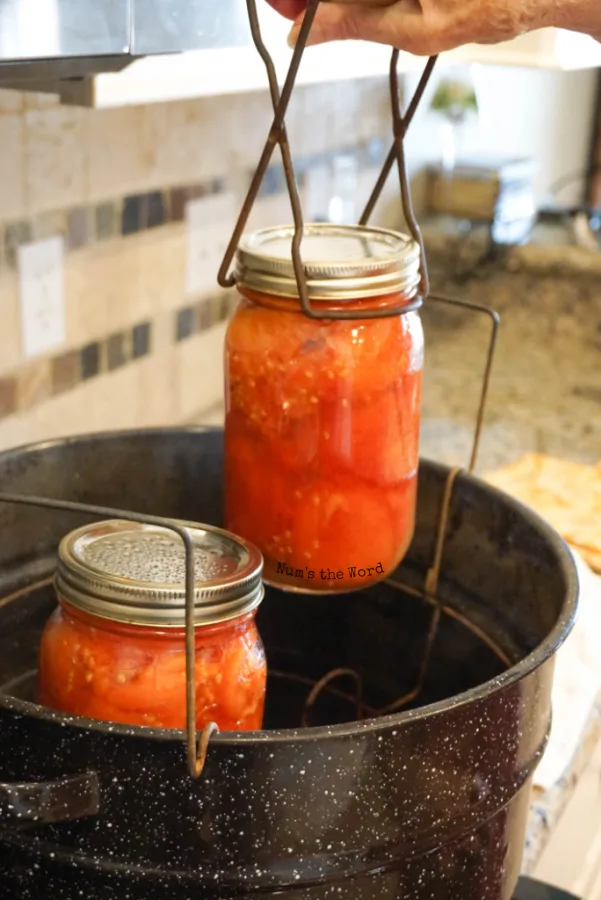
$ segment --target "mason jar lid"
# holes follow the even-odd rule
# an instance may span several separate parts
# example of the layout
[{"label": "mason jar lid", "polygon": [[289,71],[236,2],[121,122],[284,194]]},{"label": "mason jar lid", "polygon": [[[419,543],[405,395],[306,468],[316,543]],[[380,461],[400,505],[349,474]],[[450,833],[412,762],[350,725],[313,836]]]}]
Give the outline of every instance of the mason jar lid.
[{"label": "mason jar lid", "polygon": [[[167,628],[183,628],[185,624],[185,551],[182,539],[169,529],[118,520],[110,520],[85,526],[68,534],[60,543],[55,585],[58,594],[71,605],[92,615],[119,622]],[[189,530],[195,549],[195,624],[204,625],[220,623],[249,612],[258,606],[264,595],[262,580],[263,559],[257,548],[228,532],[209,526],[174,521]]]},{"label": "mason jar lid", "polygon": [[[400,293],[409,300],[416,295],[420,280],[420,250],[418,244],[407,235],[383,229],[362,226],[323,224],[308,224],[304,227],[301,255],[307,279],[309,299],[340,302]],[[291,257],[291,243],[294,233],[294,226],[271,227],[243,236],[239,245],[236,258],[235,275],[238,284],[259,292],[287,298],[298,298],[298,290]]]}]

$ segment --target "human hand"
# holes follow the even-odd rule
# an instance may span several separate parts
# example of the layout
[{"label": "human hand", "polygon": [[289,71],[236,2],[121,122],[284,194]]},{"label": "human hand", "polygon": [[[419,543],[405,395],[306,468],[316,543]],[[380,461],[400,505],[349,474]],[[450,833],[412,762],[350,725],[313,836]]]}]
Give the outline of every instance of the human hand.
[{"label": "human hand", "polygon": [[[337,40],[355,39],[387,44],[417,55],[433,55],[469,43],[498,43],[539,28],[555,26],[585,31],[594,36],[601,34],[601,16],[599,0],[503,0],[427,0],[338,0],[334,2],[321,0],[307,44],[314,45]],[[308,0],[266,0],[269,4],[284,16],[295,21],[288,41],[294,46]]]}]

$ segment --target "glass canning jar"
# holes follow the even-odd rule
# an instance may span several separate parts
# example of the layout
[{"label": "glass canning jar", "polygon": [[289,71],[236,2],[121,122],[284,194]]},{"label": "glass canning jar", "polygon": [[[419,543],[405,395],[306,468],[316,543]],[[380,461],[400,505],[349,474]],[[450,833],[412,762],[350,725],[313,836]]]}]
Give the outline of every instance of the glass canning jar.
[{"label": "glass canning jar", "polygon": [[341,592],[363,588],[387,576],[401,561],[413,536],[416,502],[423,340],[420,316],[416,311],[380,318],[361,318],[361,311],[402,306],[415,298],[419,283],[419,247],[409,237],[381,229],[320,224],[305,226],[302,251],[311,302],[322,310],[354,310],[360,318],[351,320],[311,319],[302,314],[290,254],[292,227],[266,229],[244,238],[237,253],[236,276],[242,299],[227,328],[225,358],[225,481],[226,527],[254,542],[264,555],[264,580],[273,585],[298,592]]},{"label": "glass canning jar", "polygon": [[[37,699],[40,704],[74,715],[134,725],[182,729],[186,726],[185,577],[184,550],[180,537],[166,529],[119,521],[108,521],[77,529],[61,541],[55,585],[60,603],[45,627],[40,647]],[[266,680],[266,659],[254,616],[265,591],[261,582],[262,560],[257,548],[223,531],[205,526],[189,526],[194,539],[196,556],[195,619],[196,729],[214,721],[224,731],[259,730],[262,726]]]}]

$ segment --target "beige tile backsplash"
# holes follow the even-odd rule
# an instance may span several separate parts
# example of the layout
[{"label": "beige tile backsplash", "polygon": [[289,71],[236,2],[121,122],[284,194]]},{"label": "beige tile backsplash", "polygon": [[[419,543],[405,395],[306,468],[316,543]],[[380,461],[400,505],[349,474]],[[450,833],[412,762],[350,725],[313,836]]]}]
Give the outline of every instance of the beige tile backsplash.
[{"label": "beige tile backsplash", "polygon": [[24,97],[29,96],[19,92],[2,89],[0,91],[0,114],[21,113],[24,107]]},{"label": "beige tile backsplash", "polygon": [[[107,294],[115,283],[115,276],[119,272],[122,253],[120,246],[110,247],[101,246],[81,249],[67,257],[64,271],[66,311],[67,341],[65,349],[78,347],[94,337],[106,333],[109,329]],[[114,313],[118,315],[119,307],[115,302]]]},{"label": "beige tile backsplash", "polygon": [[0,168],[0,197],[3,217],[19,217],[25,209],[26,200],[25,195],[25,170],[26,166],[24,137],[25,131],[25,125],[23,117],[12,113],[3,115],[1,111],[2,107],[0,102],[1,163]]},{"label": "beige tile backsplash", "polygon": [[[202,298],[185,296],[187,239],[185,222],[175,210],[173,189],[188,185],[218,184],[242,199],[273,118],[267,93],[97,111],[59,106],[56,97],[0,90],[0,233],[4,234],[0,259],[0,393],[8,403],[0,412],[0,450],[26,442],[103,429],[170,425],[195,420],[219,406],[222,396],[223,315],[198,325]],[[386,80],[304,87],[295,94],[288,134],[295,154],[304,157],[354,146],[389,133]],[[56,235],[65,235],[66,343],[53,358],[23,359],[18,280],[10,247],[16,243]],[[172,199],[172,210],[163,213],[158,226],[125,227],[125,199],[155,191]],[[287,197],[277,193],[259,198],[249,228],[291,220]],[[361,173],[361,191],[366,196],[376,173],[373,167]],[[190,316],[196,324],[183,340],[177,330],[189,327]],[[94,242],[86,237],[95,228]],[[144,328],[151,336],[144,342]]]},{"label": "beige tile backsplash", "polygon": [[88,121],[79,110],[58,106],[27,110],[24,116],[25,184],[25,202],[27,212],[33,215],[48,210],[77,205],[85,202],[88,189],[88,160],[81,150],[85,146]]},{"label": "beige tile backsplash", "polygon": [[[116,196],[136,193],[160,182],[156,161],[159,154],[156,136],[149,127],[150,116],[145,107],[126,107],[86,113],[87,133],[83,147],[87,156],[88,174],[88,199],[94,201],[106,199]],[[81,111],[75,110],[77,114],[81,115]]]},{"label": "beige tile backsplash", "polygon": [[[17,274],[13,271],[7,271],[4,267],[0,274],[0,375],[4,375],[13,370],[21,362],[21,331]],[[0,435],[3,426],[0,421]]]},{"label": "beige tile backsplash", "polygon": [[155,312],[173,310],[180,306],[185,293],[186,251],[187,247],[184,223],[175,223],[164,226],[160,229],[144,232],[134,238],[137,243],[137,259],[139,267],[139,292],[148,299],[149,309]]},{"label": "beige tile backsplash", "polygon": [[199,411],[210,408],[220,399],[222,392],[223,352],[223,341],[225,334],[225,322],[210,331],[199,335],[184,343],[178,356],[176,370],[176,421],[187,421]]}]

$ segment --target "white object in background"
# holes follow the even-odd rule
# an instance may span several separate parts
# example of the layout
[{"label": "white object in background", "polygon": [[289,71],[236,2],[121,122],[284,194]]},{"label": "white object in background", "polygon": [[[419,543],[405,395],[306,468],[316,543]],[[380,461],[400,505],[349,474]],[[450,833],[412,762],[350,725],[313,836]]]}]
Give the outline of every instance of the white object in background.
[{"label": "white object in background", "polygon": [[331,190],[332,174],[328,165],[324,163],[313,166],[308,169],[305,176],[304,197],[305,222],[323,222],[329,220],[329,206]]},{"label": "white object in background", "polygon": [[64,243],[62,237],[58,236],[38,242],[20,245],[17,254],[20,290],[21,329],[24,355],[31,358],[55,349],[65,342],[66,338],[64,280]]},{"label": "white object in background", "polygon": [[[601,687],[601,656],[599,649],[601,630],[601,577],[594,575],[578,554],[574,553],[580,584],[580,608],[577,622],[571,634],[557,653],[552,699],[553,705],[553,723],[548,747],[534,778],[535,784],[544,789],[552,787],[563,775],[582,738],[585,721],[590,718],[592,707]],[[551,833],[550,838],[532,874],[540,881],[588,900],[601,900],[601,820],[599,813],[601,798],[601,741],[579,778],[572,796]]]},{"label": "white object in background", "polygon": [[356,156],[352,154],[340,154],[333,159],[333,178],[332,197],[329,204],[329,221],[335,224],[354,224],[357,218],[356,207],[356,201],[358,182],[358,169]]},{"label": "white object in background", "polygon": [[601,655],[598,650],[601,633],[601,577],[595,575],[577,553],[573,551],[578,573],[580,589],[578,618],[571,633],[557,652],[552,693],[552,723],[549,743],[534,777],[534,784],[546,791],[554,786],[564,774],[578,747],[587,722],[601,689]]},{"label": "white object in background", "polygon": [[578,212],[572,220],[572,232],[577,246],[593,251],[599,251],[599,244],[597,236],[592,227],[588,215],[583,212]]},{"label": "white object in background", "polygon": [[[60,85],[65,101],[97,108],[117,107],[192,98],[203,96],[222,96],[268,89],[265,67],[255,48],[247,47],[210,49],[165,56],[155,56],[136,60],[121,72],[104,74],[86,80],[85,85],[73,80]],[[310,48],[303,60],[296,82],[299,86],[387,76],[390,62],[390,50],[385,46],[360,42],[343,42]],[[285,29],[274,36],[267,35],[267,43],[280,78],[289,65],[292,55],[286,44],[286,34],[290,27],[287,20],[282,20]],[[424,59],[402,52],[398,71],[423,70]]]},{"label": "white object in background", "polygon": [[[217,96],[267,89],[266,69],[253,46],[204,50],[138,59],[121,72],[102,74],[92,78],[64,82],[59,84],[65,102],[101,108],[137,105],[206,96]],[[585,36],[555,29],[546,29],[497,45],[470,45],[441,55],[439,65],[440,69],[460,63],[477,63],[522,68],[561,71],[577,71],[601,67],[601,44]],[[390,56],[388,48],[363,42],[339,42],[311,48],[306,53],[297,78],[297,85],[303,85],[388,76]],[[279,33],[267,42],[279,73],[284,70],[291,58],[283,36]],[[399,72],[422,71],[424,58],[402,52],[399,59]]]},{"label": "white object in background", "polygon": [[590,37],[574,32],[561,29],[547,28],[528,33],[512,40],[495,45],[468,45],[443,56],[449,61],[460,60],[495,65],[566,71],[576,71],[601,67],[601,44]]},{"label": "white object in background", "polygon": [[[267,79],[264,66],[254,46],[218,48],[138,59],[120,72],[102,74],[89,79],[65,80],[58,85],[65,101],[100,108],[136,105],[205,96],[215,96],[267,89]],[[556,29],[544,29],[498,45],[470,45],[442,55],[437,66],[441,68],[461,62],[477,62],[494,65],[556,70],[579,70],[601,67],[601,44],[583,35]],[[386,46],[358,41],[334,43],[310,48],[304,56],[296,81],[298,85],[316,84],[353,79],[388,76],[390,51]],[[272,56],[280,82],[293,56],[285,41],[291,24],[263,3],[258,5],[263,37]],[[398,72],[422,71],[425,59],[402,51],[399,58]]]},{"label": "white object in background", "polygon": [[601,741],[597,746],[590,761],[576,783],[574,792],[553,830],[532,875],[542,882],[568,892],[584,900],[600,900],[601,896],[601,824],[599,814],[601,802]]},{"label": "white object in background", "polygon": [[223,258],[232,229],[232,223],[235,219],[235,202],[232,194],[224,193],[200,198],[189,201],[186,206],[186,217],[188,244],[186,282],[186,290],[190,295],[217,290],[217,274]]}]

